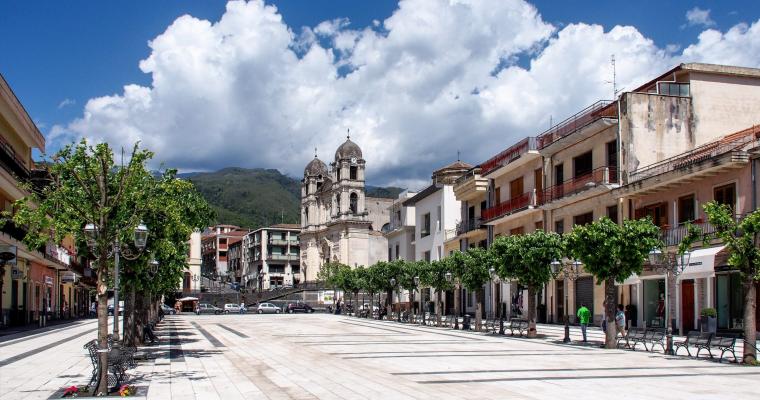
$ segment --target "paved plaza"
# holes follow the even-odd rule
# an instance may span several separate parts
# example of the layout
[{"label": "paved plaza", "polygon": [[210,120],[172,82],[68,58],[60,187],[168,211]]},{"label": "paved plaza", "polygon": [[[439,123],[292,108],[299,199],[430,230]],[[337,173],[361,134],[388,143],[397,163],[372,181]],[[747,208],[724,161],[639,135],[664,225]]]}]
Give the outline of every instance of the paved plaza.
[{"label": "paved plaza", "polygon": [[[541,338],[532,340],[360,319],[314,313],[309,315],[275,315],[169,316],[159,327],[160,344],[148,348],[150,360],[142,360],[130,375],[139,392],[151,399],[360,399],[364,398],[475,399],[616,398],[706,398],[757,399],[760,394],[760,369],[681,357],[667,357],[642,351],[600,350],[601,333],[597,328],[590,337],[597,343],[587,345],[559,343],[563,328],[559,326],[540,326]],[[82,345],[95,336],[95,320],[89,320],[57,327],[44,333],[0,337],[0,399],[46,399],[63,387],[86,384],[92,367]]]}]

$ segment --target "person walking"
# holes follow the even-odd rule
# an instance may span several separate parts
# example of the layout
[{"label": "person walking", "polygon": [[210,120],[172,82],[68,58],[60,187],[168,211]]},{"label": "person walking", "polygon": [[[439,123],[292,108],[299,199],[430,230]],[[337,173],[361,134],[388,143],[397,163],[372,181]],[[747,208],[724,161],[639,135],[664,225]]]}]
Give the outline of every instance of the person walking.
[{"label": "person walking", "polygon": [[628,342],[626,336],[626,319],[624,310],[624,306],[622,304],[618,304],[616,313],[615,318],[615,322],[617,330],[623,338],[626,338],[626,344],[628,347]]},{"label": "person walking", "polygon": [[241,302],[239,308],[239,312],[240,314],[244,314],[245,312],[246,311],[244,302]]},{"label": "person walking", "polygon": [[581,303],[581,307],[578,309],[577,314],[581,328],[584,343],[587,342],[587,327],[591,318],[591,314],[590,310],[586,307],[584,303]]}]

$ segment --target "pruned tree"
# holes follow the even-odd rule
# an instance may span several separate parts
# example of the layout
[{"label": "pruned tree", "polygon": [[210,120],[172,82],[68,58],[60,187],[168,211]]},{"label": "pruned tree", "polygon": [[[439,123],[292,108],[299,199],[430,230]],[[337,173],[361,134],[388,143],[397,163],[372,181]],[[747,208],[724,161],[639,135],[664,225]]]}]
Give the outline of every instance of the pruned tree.
[{"label": "pruned tree", "polygon": [[440,260],[435,260],[423,266],[420,277],[423,285],[434,289],[436,293],[436,310],[437,326],[441,326],[442,304],[442,292],[450,289],[454,286],[446,278],[446,274],[450,272],[448,268],[448,264],[444,261]]},{"label": "pruned tree", "polygon": [[495,268],[499,276],[506,279],[516,279],[528,288],[528,331],[527,336],[531,338],[537,336],[536,319],[537,308],[536,297],[542,287],[552,279],[551,264],[552,260],[563,258],[563,242],[561,236],[553,232],[535,231],[528,234],[504,236],[498,237],[492,246]]},{"label": "pruned tree", "polygon": [[606,348],[615,348],[616,327],[614,321],[616,309],[615,294],[615,282],[622,282],[633,274],[641,274],[644,263],[652,249],[660,246],[660,230],[649,218],[637,220],[625,220],[621,226],[606,217],[602,218],[588,225],[576,225],[566,237],[567,242],[566,246],[568,256],[582,261],[584,270],[594,275],[598,284],[604,284],[605,298],[605,318],[607,323]]},{"label": "pruned tree", "polygon": [[414,306],[415,302],[415,290],[419,289],[419,288],[415,281],[415,277],[421,280],[420,275],[425,264],[424,262],[404,261],[399,276],[399,285],[404,289],[409,291],[411,312],[412,317],[416,316],[416,311]]},{"label": "pruned tree", "polygon": [[493,255],[490,251],[483,248],[476,247],[468,249],[463,258],[465,268],[460,273],[459,279],[464,287],[470,291],[475,293],[477,301],[476,305],[475,326],[475,331],[480,331],[482,323],[483,305],[482,301],[484,289],[484,285],[490,281],[490,270],[494,265]]}]

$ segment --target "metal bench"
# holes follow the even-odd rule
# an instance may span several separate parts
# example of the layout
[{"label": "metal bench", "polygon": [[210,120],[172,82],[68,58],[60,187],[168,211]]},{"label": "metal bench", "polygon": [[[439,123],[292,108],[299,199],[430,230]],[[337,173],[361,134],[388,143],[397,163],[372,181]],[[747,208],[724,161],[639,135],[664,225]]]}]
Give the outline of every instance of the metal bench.
[{"label": "metal bench", "polygon": [[519,336],[523,335],[527,332],[528,326],[528,321],[524,319],[515,318],[510,319],[508,328],[509,328],[511,336],[514,336],[514,331],[518,331]]},{"label": "metal bench", "polygon": [[688,356],[692,356],[689,349],[689,346],[694,346],[694,343],[699,340],[699,339],[702,334],[698,331],[688,331],[686,338],[682,341],[674,342],[674,355],[677,355],[679,349],[684,348],[687,352]]},{"label": "metal bench", "polygon": [[[136,366],[134,359],[134,352],[129,348],[121,348],[120,346],[112,347],[110,342],[109,347],[106,351],[108,352],[108,366],[107,364],[108,373],[107,384],[109,388],[114,388],[119,386],[126,376],[126,370]],[[83,346],[88,352],[93,369],[91,378],[87,386],[92,386],[96,383],[100,373],[99,352],[99,348],[97,339],[93,339]]]},{"label": "metal bench", "polygon": [[726,352],[730,352],[734,358],[734,362],[738,362],[735,351],[736,338],[732,337],[721,337],[713,336],[709,342],[707,346],[701,348],[706,349],[711,359],[715,357],[712,355],[712,349],[716,349],[722,352],[719,358],[719,363],[723,358]]},{"label": "metal bench", "polygon": [[628,348],[635,350],[635,345],[639,343],[643,343],[644,339],[646,330],[641,328],[632,327],[627,331],[626,336],[618,338],[617,343],[618,348],[623,340]]},{"label": "metal bench", "polygon": [[496,334],[499,328],[499,320],[497,319],[487,319],[482,322],[482,326],[483,330],[487,333],[489,332],[495,334]]},{"label": "metal bench", "polygon": [[[653,352],[656,345],[660,345],[665,353],[665,340],[666,334],[664,329],[650,329],[645,332],[645,336],[643,342],[646,350]],[[647,348],[647,344],[651,344],[651,349]]]}]

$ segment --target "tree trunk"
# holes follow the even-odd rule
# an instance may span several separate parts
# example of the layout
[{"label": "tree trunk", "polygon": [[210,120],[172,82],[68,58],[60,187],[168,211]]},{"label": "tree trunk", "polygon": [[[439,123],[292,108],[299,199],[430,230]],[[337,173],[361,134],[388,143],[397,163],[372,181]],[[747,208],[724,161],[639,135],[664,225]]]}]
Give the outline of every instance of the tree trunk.
[{"label": "tree trunk", "polygon": [[392,309],[392,290],[387,290],[386,293],[386,319],[388,320],[392,320],[392,315],[391,317]]},{"label": "tree trunk", "polygon": [[749,343],[753,345],[756,343],[756,312],[757,302],[753,276],[746,274],[744,285],[745,292],[744,305],[744,332],[743,361],[745,363],[750,363],[757,360],[757,353],[754,347],[747,345]]},{"label": "tree trunk", "polygon": [[135,295],[135,336],[136,344],[144,345],[142,332],[146,322],[145,297],[145,293],[141,291]]},{"label": "tree trunk", "polygon": [[124,315],[123,316],[124,320],[123,343],[127,346],[136,346],[136,342],[135,338],[136,334],[135,327],[135,290],[133,285],[130,285],[129,289],[126,294],[124,299],[125,301]]},{"label": "tree trunk", "polygon": [[441,290],[438,290],[437,293],[436,315],[437,319],[437,326],[441,328],[442,310]]},{"label": "tree trunk", "polygon": [[[108,299],[106,282],[106,268],[102,266],[98,266],[98,292],[97,296],[98,302],[97,310],[98,318],[98,343],[100,351],[108,348],[107,338],[108,332],[108,324],[107,301]],[[95,395],[101,394],[106,395],[108,392],[108,367],[108,354],[105,350],[99,353],[99,377],[96,385],[92,392]],[[101,260],[106,258],[101,256]]]},{"label": "tree trunk", "polygon": [[475,327],[475,331],[480,332],[482,323],[482,314],[483,304],[481,300],[483,292],[482,288],[476,291],[477,302],[476,307]]},{"label": "tree trunk", "polygon": [[527,338],[533,338],[537,337],[536,316],[536,289],[532,286],[528,288],[528,325]]},{"label": "tree trunk", "polygon": [[[614,278],[608,278],[605,282],[605,293],[604,316],[607,328],[605,334],[605,348],[609,349],[613,349],[617,348],[616,341],[617,328],[615,322],[616,305],[615,286],[615,282]],[[665,322],[668,324],[671,322],[667,321]],[[671,319],[673,314],[670,314]]]},{"label": "tree trunk", "polygon": [[412,323],[416,323],[416,319],[415,300],[415,290],[413,289],[411,290],[410,291],[410,298],[411,318],[409,322]]}]

